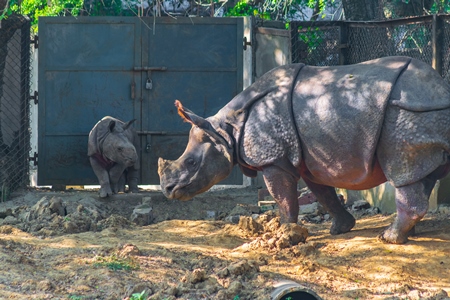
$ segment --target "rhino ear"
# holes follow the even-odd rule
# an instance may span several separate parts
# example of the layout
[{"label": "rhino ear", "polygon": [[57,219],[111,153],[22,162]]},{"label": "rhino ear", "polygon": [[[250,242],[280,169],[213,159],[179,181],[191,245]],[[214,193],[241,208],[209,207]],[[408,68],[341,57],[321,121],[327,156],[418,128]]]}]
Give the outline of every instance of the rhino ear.
[{"label": "rhino ear", "polygon": [[197,115],[188,109],[184,108],[180,101],[176,100],[174,105],[178,108],[178,113],[182,118],[186,122],[190,123],[202,129],[213,138],[222,142],[227,148],[231,148],[231,142],[229,141],[214,128],[209,121]]},{"label": "rhino ear", "polygon": [[123,125],[123,129],[126,130],[137,120],[135,119],[133,119],[127,122]]},{"label": "rhino ear", "polygon": [[111,120],[108,126],[108,130],[111,132],[113,132],[114,128],[115,128],[116,122],[113,120]]},{"label": "rhino ear", "polygon": [[175,100],[175,106],[177,107],[178,113],[182,118],[184,121],[200,127],[202,127],[206,121],[205,119],[197,115],[188,109],[184,107],[183,106],[179,100]]}]

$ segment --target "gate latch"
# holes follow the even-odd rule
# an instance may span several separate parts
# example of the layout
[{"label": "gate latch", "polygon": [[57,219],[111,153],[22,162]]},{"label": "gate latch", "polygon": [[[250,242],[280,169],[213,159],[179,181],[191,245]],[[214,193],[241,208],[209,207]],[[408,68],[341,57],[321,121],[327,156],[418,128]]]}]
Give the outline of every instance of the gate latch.
[{"label": "gate latch", "polygon": [[152,71],[166,71],[167,69],[167,67],[135,67],[134,66],[133,71],[137,72],[141,72],[143,71],[147,72],[147,79],[145,83],[145,89],[150,90],[152,90],[153,86],[152,77],[151,75]]},{"label": "gate latch", "polygon": [[152,81],[149,77],[146,82],[145,87],[146,89],[151,90],[153,86]]}]

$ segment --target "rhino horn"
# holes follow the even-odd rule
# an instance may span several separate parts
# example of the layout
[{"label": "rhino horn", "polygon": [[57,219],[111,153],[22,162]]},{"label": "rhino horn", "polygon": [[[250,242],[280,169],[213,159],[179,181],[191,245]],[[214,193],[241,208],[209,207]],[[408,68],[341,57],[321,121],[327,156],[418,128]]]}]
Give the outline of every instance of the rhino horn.
[{"label": "rhino horn", "polygon": [[167,168],[170,163],[170,161],[162,158],[160,157],[158,160],[158,174],[162,174],[163,171]]}]

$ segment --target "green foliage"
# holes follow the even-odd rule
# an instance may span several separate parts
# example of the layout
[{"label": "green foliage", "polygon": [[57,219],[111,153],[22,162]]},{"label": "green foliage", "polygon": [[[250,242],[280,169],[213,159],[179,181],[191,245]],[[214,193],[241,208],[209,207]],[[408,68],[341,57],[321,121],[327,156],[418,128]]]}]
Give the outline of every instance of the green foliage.
[{"label": "green foliage", "polygon": [[135,270],[139,269],[139,264],[134,259],[130,258],[121,258],[114,254],[113,255],[105,257],[100,256],[96,257],[96,261],[94,264],[95,267],[106,267],[111,270],[115,271],[120,270],[124,270],[128,271]]},{"label": "green foliage", "polygon": [[82,300],[86,297],[74,295],[70,295],[68,298],[68,299],[73,300]]},{"label": "green foliage", "polygon": [[136,293],[132,294],[132,297],[131,295],[130,300],[143,300],[147,299],[148,295],[147,291],[145,290],[140,293]]},{"label": "green foliage", "polygon": [[312,9],[321,16],[325,17],[324,11],[327,6],[334,5],[335,0],[266,0],[260,1],[240,0],[235,6],[228,10],[225,16],[255,16],[269,20],[281,20],[288,21],[293,19],[297,19],[298,15],[304,14],[304,9]]},{"label": "green foliage", "polygon": [[228,17],[233,16],[256,16],[261,18],[270,20],[270,13],[260,12],[258,6],[249,3],[248,0],[242,0],[238,2],[237,2],[235,6],[229,9],[224,15]]},{"label": "green foliage", "polygon": [[305,29],[301,26],[298,27],[299,35],[299,39],[301,40],[306,44],[309,51],[314,51],[318,47],[324,42],[323,33],[320,29],[319,27],[309,27]]}]

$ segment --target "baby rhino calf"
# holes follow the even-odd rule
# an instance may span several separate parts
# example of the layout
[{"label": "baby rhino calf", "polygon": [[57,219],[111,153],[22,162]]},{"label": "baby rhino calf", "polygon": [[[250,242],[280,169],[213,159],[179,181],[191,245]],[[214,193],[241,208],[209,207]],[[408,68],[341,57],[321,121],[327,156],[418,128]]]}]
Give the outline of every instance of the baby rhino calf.
[{"label": "baby rhino calf", "polygon": [[88,143],[88,154],[92,168],[97,177],[101,187],[99,193],[100,197],[103,198],[116,193],[125,191],[125,184],[128,184],[130,192],[138,192],[138,178],[139,160],[136,149],[137,141],[137,133],[131,125],[136,120],[134,119],[126,123],[110,116],[106,116],[97,123],[90,132]]}]

